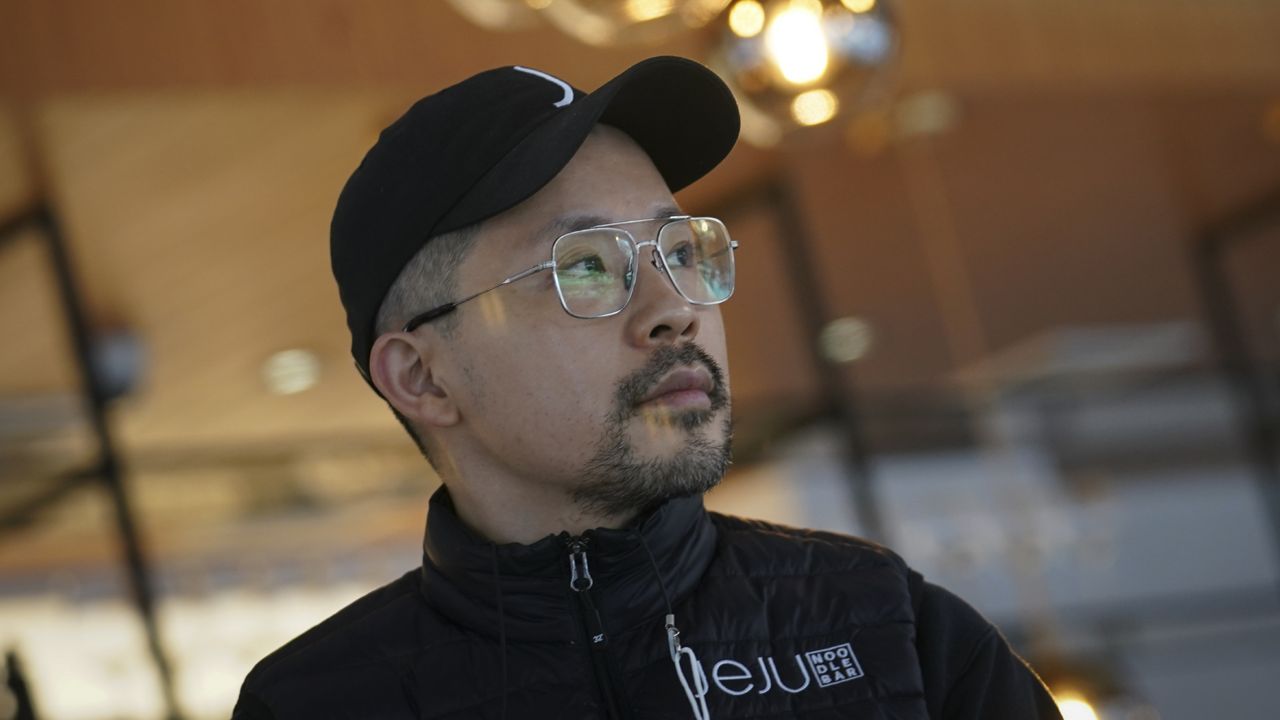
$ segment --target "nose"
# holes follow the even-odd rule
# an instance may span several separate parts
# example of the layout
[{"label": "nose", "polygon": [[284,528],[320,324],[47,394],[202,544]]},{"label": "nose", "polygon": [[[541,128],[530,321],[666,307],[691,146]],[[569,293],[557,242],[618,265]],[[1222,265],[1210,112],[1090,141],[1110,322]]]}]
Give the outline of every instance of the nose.
[{"label": "nose", "polygon": [[663,269],[657,248],[653,248],[649,263],[640,263],[639,275],[628,310],[627,331],[630,342],[636,347],[648,350],[658,346],[690,341],[695,338],[700,327],[698,311],[677,290]]}]

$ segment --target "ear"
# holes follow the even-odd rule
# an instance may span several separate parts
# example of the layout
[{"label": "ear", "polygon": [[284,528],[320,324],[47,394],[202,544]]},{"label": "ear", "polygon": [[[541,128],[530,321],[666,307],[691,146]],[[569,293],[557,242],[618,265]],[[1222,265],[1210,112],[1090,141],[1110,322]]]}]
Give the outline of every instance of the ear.
[{"label": "ear", "polygon": [[426,427],[446,427],[458,423],[460,416],[454,400],[433,369],[436,348],[432,338],[426,333],[391,332],[379,336],[372,347],[370,357],[370,373],[372,381],[384,398],[403,415]]}]

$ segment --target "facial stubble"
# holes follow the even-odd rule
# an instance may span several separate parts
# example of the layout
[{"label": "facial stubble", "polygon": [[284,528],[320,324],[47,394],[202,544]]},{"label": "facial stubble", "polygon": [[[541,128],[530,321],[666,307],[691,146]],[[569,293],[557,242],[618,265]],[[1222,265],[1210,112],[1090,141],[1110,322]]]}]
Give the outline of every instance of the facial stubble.
[{"label": "facial stubble", "polygon": [[[619,382],[614,397],[614,407],[596,443],[596,451],[586,465],[583,482],[573,491],[573,500],[583,512],[608,517],[630,516],[643,511],[667,499],[704,493],[720,482],[730,463],[732,427],[724,372],[711,356],[694,344],[663,348],[653,353],[644,367]],[[676,366],[705,366],[712,378],[709,408],[646,413],[639,407],[645,394]],[[630,439],[630,426],[638,416],[652,431],[682,434],[683,446],[669,458],[640,458]],[[723,409],[719,440],[708,436],[713,422]]]}]

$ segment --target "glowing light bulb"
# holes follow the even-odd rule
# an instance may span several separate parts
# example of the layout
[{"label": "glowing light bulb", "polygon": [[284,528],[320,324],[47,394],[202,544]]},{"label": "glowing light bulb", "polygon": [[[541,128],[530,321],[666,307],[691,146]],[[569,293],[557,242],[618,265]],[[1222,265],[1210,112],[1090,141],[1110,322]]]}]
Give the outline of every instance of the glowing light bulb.
[{"label": "glowing light bulb", "polygon": [[816,11],[809,3],[792,3],[771,21],[765,33],[765,44],[768,55],[786,81],[795,85],[804,85],[820,79],[826,72],[828,65],[828,48],[822,27],[820,9]]},{"label": "glowing light bulb", "polygon": [[825,89],[814,89],[799,94],[792,101],[791,110],[793,118],[798,124],[805,126],[817,125],[828,121],[837,113],[839,105],[835,94]]},{"label": "glowing light bulb", "polygon": [[[900,33],[892,0],[735,0],[723,3],[725,10],[719,17],[718,43],[708,59],[710,66],[724,77],[737,98],[742,117],[742,136],[754,145],[768,147],[796,128],[825,123],[843,115],[855,119],[877,107],[880,115],[887,113],[889,83],[882,80],[899,58]],[[865,148],[870,156],[888,142],[887,115],[868,133],[859,133],[851,143]]]},{"label": "glowing light bulb", "polygon": [[748,38],[756,36],[763,31],[766,15],[763,6],[756,0],[741,0],[731,8],[728,18],[728,21],[731,31],[739,37]]}]

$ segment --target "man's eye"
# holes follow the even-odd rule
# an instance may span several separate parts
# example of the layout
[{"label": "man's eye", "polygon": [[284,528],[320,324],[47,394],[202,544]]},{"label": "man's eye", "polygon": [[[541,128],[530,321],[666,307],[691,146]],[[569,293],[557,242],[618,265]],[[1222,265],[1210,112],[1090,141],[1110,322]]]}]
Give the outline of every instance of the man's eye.
[{"label": "man's eye", "polygon": [[666,256],[667,265],[674,267],[686,267],[693,263],[694,259],[694,255],[692,245],[688,243],[684,243],[669,250]]},{"label": "man's eye", "polygon": [[603,274],[607,272],[604,260],[599,255],[584,255],[565,264],[562,268],[562,272],[582,275]]}]

